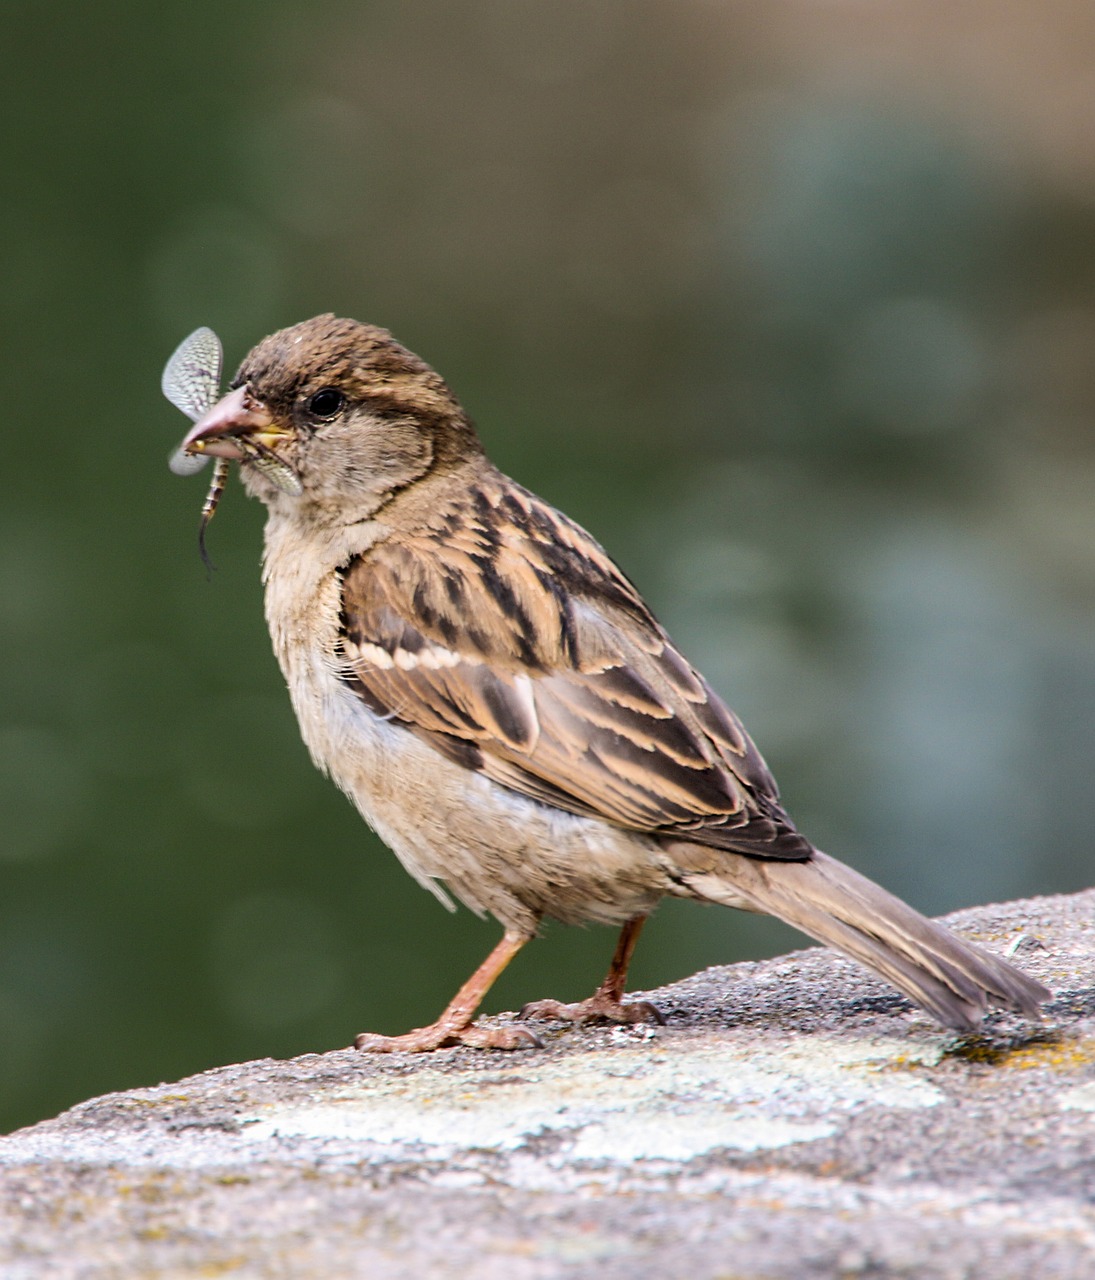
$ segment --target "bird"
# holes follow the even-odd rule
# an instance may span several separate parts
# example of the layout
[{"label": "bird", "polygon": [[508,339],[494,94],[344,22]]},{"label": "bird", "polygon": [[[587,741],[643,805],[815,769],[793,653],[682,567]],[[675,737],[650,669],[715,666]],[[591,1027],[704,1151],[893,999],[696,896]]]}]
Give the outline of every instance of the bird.
[{"label": "bird", "polygon": [[[399,1035],[361,1032],[354,1045],[369,1052],[426,1052],[453,1045],[516,1050],[539,1042],[526,1022],[539,1018],[627,1023],[662,1019],[655,1005],[625,999],[626,973],[643,924],[662,898],[675,897],[773,915],[866,965],[947,1027],[969,1032],[994,1004],[1036,1019],[1050,992],[1008,962],[962,939],[808,841],[785,811],[773,776],[736,715],[676,647],[632,582],[585,529],[494,467],[468,414],[442,377],[383,328],[326,313],[267,336],[245,357],[226,393],[196,421],[181,445],[184,455],[237,462],[245,489],[267,507],[262,568],[266,621],[304,741],[315,764],[340,787],[413,877],[451,907],[453,898],[502,925],[502,938],[433,1023]],[[591,997],[573,1004],[533,1001],[517,1021],[491,1026],[474,1017],[489,987],[547,919],[617,926],[620,935],[607,975]]]}]

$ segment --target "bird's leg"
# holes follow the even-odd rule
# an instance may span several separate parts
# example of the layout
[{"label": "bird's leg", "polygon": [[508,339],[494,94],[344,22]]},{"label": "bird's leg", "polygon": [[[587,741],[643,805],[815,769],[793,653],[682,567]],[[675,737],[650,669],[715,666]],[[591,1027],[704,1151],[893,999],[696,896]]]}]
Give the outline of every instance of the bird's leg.
[{"label": "bird's leg", "polygon": [[619,1023],[633,1023],[648,1021],[664,1024],[664,1018],[654,1005],[645,1001],[624,1003],[622,999],[631,958],[647,916],[637,916],[628,921],[622,928],[608,972],[602,983],[592,996],[576,1004],[566,1004],[550,999],[533,1002],[523,1007],[519,1016],[525,1018],[562,1019],[581,1023],[601,1019]]},{"label": "bird's leg", "polygon": [[479,1048],[513,1049],[540,1045],[538,1039],[524,1028],[504,1027],[488,1028],[472,1023],[473,1016],[491,986],[506,966],[533,935],[508,931],[483,962],[463,985],[438,1019],[431,1025],[395,1037],[363,1032],[355,1038],[355,1047],[368,1052],[424,1052],[451,1045],[464,1044]]}]

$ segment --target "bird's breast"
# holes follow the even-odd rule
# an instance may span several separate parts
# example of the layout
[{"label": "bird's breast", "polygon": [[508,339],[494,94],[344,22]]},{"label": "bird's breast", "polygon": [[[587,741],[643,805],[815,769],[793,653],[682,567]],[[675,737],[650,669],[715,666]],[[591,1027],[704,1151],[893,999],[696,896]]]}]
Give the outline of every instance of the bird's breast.
[{"label": "bird's breast", "polygon": [[595,819],[577,816],[530,799],[446,758],[399,721],[373,712],[355,691],[340,648],[342,576],[336,547],[307,547],[275,526],[268,534],[264,570],[267,621],[304,741],[318,767],[332,778],[418,881],[446,901],[441,882],[474,911],[492,914],[506,925],[531,931],[542,914],[573,922],[588,920],[617,923],[648,911],[668,888],[659,846],[651,839]]}]

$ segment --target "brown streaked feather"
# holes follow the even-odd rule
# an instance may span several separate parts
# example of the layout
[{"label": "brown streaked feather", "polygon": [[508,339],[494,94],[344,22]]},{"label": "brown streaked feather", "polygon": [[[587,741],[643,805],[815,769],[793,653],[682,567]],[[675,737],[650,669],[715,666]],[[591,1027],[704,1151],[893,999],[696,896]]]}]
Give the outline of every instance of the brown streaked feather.
[{"label": "brown streaked feather", "polygon": [[425,528],[376,545],[343,570],[342,655],[345,677],[370,709],[406,726],[448,758],[532,799],[662,837],[685,835],[700,843],[761,857],[802,860],[811,850],[780,808],[775,782],[735,716],[680,655],[634,589],[594,540],[565,517],[495,472],[432,513]]}]

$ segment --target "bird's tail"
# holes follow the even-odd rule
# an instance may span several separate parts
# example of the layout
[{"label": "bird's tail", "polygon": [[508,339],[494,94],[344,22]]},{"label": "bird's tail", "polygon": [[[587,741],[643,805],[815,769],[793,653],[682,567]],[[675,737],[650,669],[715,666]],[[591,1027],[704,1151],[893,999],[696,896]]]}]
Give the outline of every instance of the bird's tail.
[{"label": "bird's tail", "polygon": [[817,850],[808,862],[767,861],[690,845],[669,847],[681,865],[675,878],[700,900],[774,915],[821,942],[832,945],[878,973],[947,1026],[966,1031],[975,1026],[990,1003],[1009,1007],[1036,1019],[1050,992],[1007,962],[954,935],[846,865]]}]

